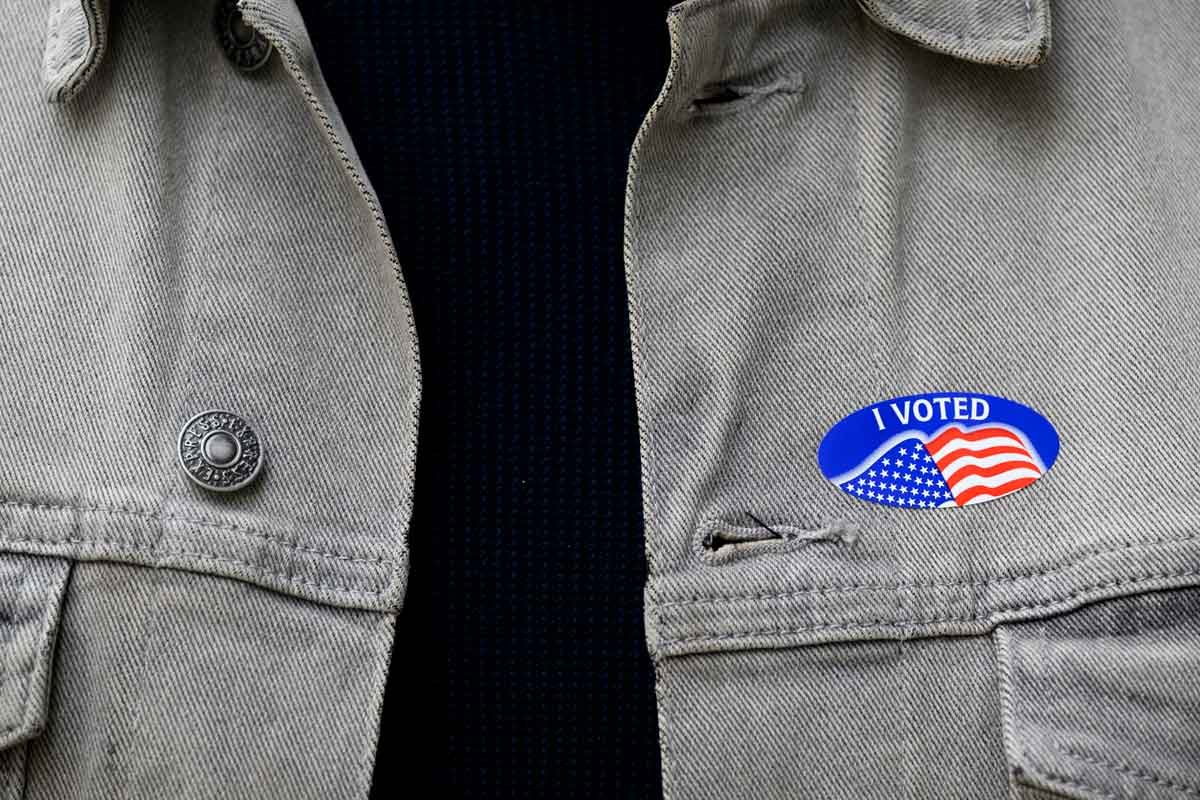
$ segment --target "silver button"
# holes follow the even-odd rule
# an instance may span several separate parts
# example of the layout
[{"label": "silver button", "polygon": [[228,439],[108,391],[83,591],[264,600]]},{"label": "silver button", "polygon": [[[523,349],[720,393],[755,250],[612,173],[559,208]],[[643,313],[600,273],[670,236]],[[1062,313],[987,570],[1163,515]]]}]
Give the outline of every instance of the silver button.
[{"label": "silver button", "polygon": [[236,491],[253,481],[261,470],[264,454],[257,434],[243,418],[230,412],[221,410],[208,410],[194,416],[182,427],[178,442],[178,455],[180,463],[188,477],[200,486],[213,491]]},{"label": "silver button", "polygon": [[270,57],[273,49],[269,41],[260,33],[245,22],[235,0],[218,0],[215,18],[217,33],[220,43],[229,59],[240,69],[247,72],[256,70],[266,64]]}]

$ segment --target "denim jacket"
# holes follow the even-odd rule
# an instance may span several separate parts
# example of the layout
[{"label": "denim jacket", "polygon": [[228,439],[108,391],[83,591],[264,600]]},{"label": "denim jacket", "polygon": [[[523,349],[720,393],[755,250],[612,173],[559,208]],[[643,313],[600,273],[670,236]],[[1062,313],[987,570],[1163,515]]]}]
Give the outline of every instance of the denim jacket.
[{"label": "denim jacket", "polygon": [[[0,790],[11,797],[357,797],[368,791],[395,616],[404,594],[420,377],[412,316],[391,241],[366,177],[318,72],[303,24],[291,2],[244,3],[243,20],[274,55],[262,69],[244,73],[225,55],[210,3],[56,0],[48,5],[14,0],[5,6],[0,91],[5,105],[0,294],[5,302],[0,393],[8,455],[0,461],[0,593],[11,631],[0,644],[5,775]],[[231,469],[194,470],[185,452],[205,432],[232,430],[241,459]],[[256,449],[247,486],[238,486],[252,444]]]},{"label": "denim jacket", "polygon": [[[1200,145],[1194,60],[1200,15],[1181,5],[997,0],[686,0],[667,15],[673,54],[663,86],[631,147],[625,203],[625,252],[642,461],[647,565],[644,626],[655,674],[666,798],[1194,798],[1200,795],[1200,555],[1193,478],[1200,470],[1200,324]],[[392,630],[406,587],[421,364],[404,279],[379,204],[321,73],[293,0],[221,0],[215,32],[212,3],[90,0],[6,1],[0,56],[4,135],[0,200],[0,429],[6,446],[0,470],[0,797],[363,797],[368,793],[388,660],[407,656]],[[949,499],[906,504],[913,480],[860,484],[912,439],[920,449],[901,457]],[[1032,464],[1030,476],[971,443],[1007,430]],[[970,497],[934,446],[945,433],[972,453]],[[1021,420],[1052,430],[1051,453]]]}]

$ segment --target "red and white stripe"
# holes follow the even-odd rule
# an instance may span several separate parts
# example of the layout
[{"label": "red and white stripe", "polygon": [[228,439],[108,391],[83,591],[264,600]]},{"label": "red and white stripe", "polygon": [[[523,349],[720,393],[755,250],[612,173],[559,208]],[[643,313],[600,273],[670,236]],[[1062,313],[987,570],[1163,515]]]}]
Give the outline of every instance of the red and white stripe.
[{"label": "red and white stripe", "polygon": [[962,506],[1003,496],[1030,484],[1040,477],[1042,472],[1036,461],[1020,438],[1009,429],[998,427],[985,427],[966,432],[954,426],[924,445],[944,477],[957,505]]}]

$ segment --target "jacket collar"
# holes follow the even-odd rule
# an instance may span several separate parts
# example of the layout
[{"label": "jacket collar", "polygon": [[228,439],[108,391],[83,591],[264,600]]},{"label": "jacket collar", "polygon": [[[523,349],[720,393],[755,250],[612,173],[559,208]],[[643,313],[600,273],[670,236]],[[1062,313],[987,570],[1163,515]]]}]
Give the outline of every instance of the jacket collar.
[{"label": "jacket collar", "polygon": [[52,102],[67,102],[78,93],[94,73],[102,60],[107,45],[109,0],[51,0],[43,60],[43,78],[47,98]]},{"label": "jacket collar", "polygon": [[[66,103],[79,94],[94,74],[104,58],[110,30],[110,0],[51,0],[43,59],[43,83],[47,99],[54,103]],[[283,52],[289,63],[289,70],[298,69],[306,73],[316,73],[311,44],[298,8],[293,0],[238,0],[237,5],[246,21],[267,36],[275,47]]]}]

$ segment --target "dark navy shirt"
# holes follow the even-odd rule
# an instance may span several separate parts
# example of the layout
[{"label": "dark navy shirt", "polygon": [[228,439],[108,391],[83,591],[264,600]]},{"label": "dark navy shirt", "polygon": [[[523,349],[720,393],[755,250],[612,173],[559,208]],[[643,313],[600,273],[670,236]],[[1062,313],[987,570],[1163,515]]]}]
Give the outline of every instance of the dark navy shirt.
[{"label": "dark navy shirt", "polygon": [[669,55],[664,2],[578,2],[301,0],[300,5],[327,81],[383,206],[410,289],[419,337],[423,384],[410,585],[396,635],[375,775],[375,797],[392,797],[391,786],[437,786],[437,796],[642,798],[660,796],[653,679],[642,628],[642,592],[645,576],[638,447],[622,250],[622,220],[627,158],[637,128],[661,87]]}]

